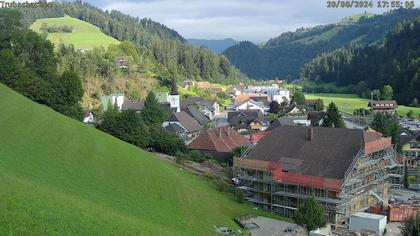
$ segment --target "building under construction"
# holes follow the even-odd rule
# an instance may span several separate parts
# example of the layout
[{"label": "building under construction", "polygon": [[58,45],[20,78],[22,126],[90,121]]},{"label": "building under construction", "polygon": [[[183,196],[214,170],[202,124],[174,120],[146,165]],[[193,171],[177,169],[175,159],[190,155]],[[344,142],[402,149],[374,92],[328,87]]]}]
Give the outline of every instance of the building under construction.
[{"label": "building under construction", "polygon": [[396,161],[396,154],[391,143],[391,138],[386,138],[374,130],[361,130],[326,128],[312,128],[296,126],[280,126],[249,147],[242,156],[234,159],[234,174],[238,184],[238,188],[246,192],[246,199],[257,206],[288,217],[292,216],[303,200],[312,196],[325,208],[330,223],[337,227],[345,227],[351,214],[366,209],[370,206],[387,201],[389,180],[400,175],[400,168]]}]

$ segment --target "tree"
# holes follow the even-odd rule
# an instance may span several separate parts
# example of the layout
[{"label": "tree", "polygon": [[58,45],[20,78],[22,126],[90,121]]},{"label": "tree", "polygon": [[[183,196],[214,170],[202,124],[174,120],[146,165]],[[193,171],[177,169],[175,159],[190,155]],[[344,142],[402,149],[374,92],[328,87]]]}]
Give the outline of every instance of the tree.
[{"label": "tree", "polygon": [[416,99],[415,97],[409,105],[410,106],[414,107],[418,107],[419,105],[417,97]]},{"label": "tree", "polygon": [[270,101],[269,108],[269,113],[271,113],[276,114],[280,112],[280,104],[276,101],[272,101],[271,103]]},{"label": "tree", "polygon": [[237,191],[237,202],[241,204],[245,202],[246,198],[245,200],[245,191],[241,189],[240,189],[238,190]]},{"label": "tree", "polygon": [[414,114],[413,110],[409,110],[408,114],[407,112],[407,117],[410,119],[414,119]]},{"label": "tree", "polygon": [[149,127],[150,131],[150,146],[160,152],[170,155],[174,156],[178,153],[184,153],[184,155],[187,151],[187,148],[183,140],[180,139],[176,134],[169,132],[164,129],[159,125],[153,125]]},{"label": "tree", "polygon": [[392,100],[393,98],[393,87],[392,89],[391,85],[385,85],[383,88],[381,95],[382,93],[382,99],[385,100]]},{"label": "tree", "polygon": [[377,90],[372,90],[372,94],[373,100],[380,100],[381,96],[381,94],[380,90],[376,89]]},{"label": "tree", "polygon": [[403,182],[404,188],[408,189],[409,185],[409,175],[407,163],[405,163],[404,167],[404,171]]},{"label": "tree", "polygon": [[420,235],[420,216],[417,214],[416,216],[412,216],[406,219],[400,227],[402,236],[416,236]]},{"label": "tree", "polygon": [[343,128],[345,128],[346,127],[343,119],[340,113],[339,112],[338,108],[335,104],[334,102],[331,102],[328,107],[327,110],[326,115],[322,124],[323,127]]},{"label": "tree", "polygon": [[295,213],[293,217],[294,221],[298,224],[303,227],[309,232],[318,228],[322,228],[323,227],[327,224],[327,220],[326,216],[325,211],[317,201],[312,197],[304,200],[302,204]]},{"label": "tree", "polygon": [[376,113],[373,118],[372,122],[371,127],[377,131],[381,132],[385,137],[392,137],[392,143],[397,146],[397,151],[401,153],[401,144],[400,140],[401,128],[398,117],[396,114],[392,115],[390,114]]},{"label": "tree", "polygon": [[149,144],[150,139],[150,135],[148,127],[144,123],[140,117],[135,111],[131,110],[119,112],[113,108],[109,108],[105,113],[102,123],[100,124],[98,128],[103,131],[116,137],[124,141],[132,144],[142,148],[146,148]]},{"label": "tree", "polygon": [[141,115],[145,123],[150,126],[151,125],[160,125],[167,119],[168,115],[166,111],[161,108],[153,92],[151,90],[147,96],[145,102],[143,112],[142,110]]},{"label": "tree", "polygon": [[299,91],[296,91],[293,96],[293,99],[296,105],[300,107],[304,106],[306,103],[305,97],[303,93]]},{"label": "tree", "polygon": [[315,106],[315,110],[318,111],[323,111],[325,107],[324,108],[324,104],[323,99],[319,98],[316,100]]}]

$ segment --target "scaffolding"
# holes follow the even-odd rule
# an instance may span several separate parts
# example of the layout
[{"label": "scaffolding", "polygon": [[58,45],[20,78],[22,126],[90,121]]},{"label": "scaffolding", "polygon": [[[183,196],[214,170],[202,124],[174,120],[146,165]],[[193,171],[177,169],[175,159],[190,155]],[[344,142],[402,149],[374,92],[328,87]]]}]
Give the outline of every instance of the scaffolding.
[{"label": "scaffolding", "polygon": [[394,170],[400,167],[395,158],[396,156],[394,149],[386,149],[367,154],[361,149],[355,156],[350,166],[346,172],[342,180],[332,179],[316,176],[306,176],[298,173],[290,172],[282,172],[280,162],[264,161],[251,159],[247,159],[246,157],[251,147],[239,158],[235,158],[234,170],[234,174],[240,181],[240,187],[245,193],[246,199],[258,207],[263,208],[290,218],[303,201],[305,199],[313,196],[325,209],[330,223],[337,227],[346,227],[350,215],[358,211],[366,209],[370,206],[380,201],[386,202],[389,182],[390,177],[400,177],[402,173]]}]

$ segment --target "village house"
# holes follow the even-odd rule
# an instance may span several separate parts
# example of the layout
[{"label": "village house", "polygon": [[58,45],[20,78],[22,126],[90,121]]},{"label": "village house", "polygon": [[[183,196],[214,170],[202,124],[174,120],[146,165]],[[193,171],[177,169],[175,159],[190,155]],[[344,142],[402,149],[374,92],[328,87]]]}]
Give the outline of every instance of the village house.
[{"label": "village house", "polygon": [[414,170],[418,170],[420,173],[420,131],[413,135],[407,135],[401,136],[402,153],[405,160],[405,164],[409,167]]},{"label": "village house", "polygon": [[262,112],[260,113],[264,113],[268,112],[269,107],[265,106],[263,102],[257,102],[251,99],[246,100],[246,101],[236,104],[234,108],[235,111],[244,110],[258,110]]},{"label": "village house", "polygon": [[220,106],[217,101],[209,99],[205,99],[200,97],[187,97],[181,104],[181,110],[183,110],[187,107],[191,105],[193,105],[207,116],[210,120],[214,118],[212,117],[220,114]]},{"label": "village house", "polygon": [[373,113],[377,113],[378,112],[383,113],[394,114],[395,112],[395,110],[398,106],[396,101],[394,100],[381,100],[379,101],[369,101],[368,106],[369,107],[371,108]]},{"label": "village house", "polygon": [[184,111],[196,120],[197,120],[199,124],[203,126],[210,122],[210,119],[202,112],[198,109],[196,105],[189,105],[182,111]]},{"label": "village house", "polygon": [[130,62],[134,59],[130,56],[119,56],[115,58],[115,64],[117,68],[124,69],[129,69],[130,65]]},{"label": "village house", "polygon": [[181,112],[176,112],[171,114],[167,121],[163,122],[162,127],[169,131],[174,132],[188,144],[189,143],[197,137],[200,133],[203,127],[192,117],[182,110]]},{"label": "village house", "polygon": [[245,191],[246,199],[258,207],[263,208],[287,217],[291,217],[306,198],[313,197],[318,201],[325,210],[329,221],[334,227],[347,227],[349,218],[352,214],[379,203],[386,202],[389,184],[387,180],[396,174],[391,170],[397,165],[396,158],[396,153],[393,149],[391,138],[386,138],[376,131],[370,130],[361,130],[292,126],[280,126],[262,138],[240,157],[234,158],[234,173],[238,189]]},{"label": "village house", "polygon": [[326,112],[322,111],[310,111],[307,116],[307,120],[310,121],[310,126],[322,126],[324,119],[326,115]]},{"label": "village house", "polygon": [[95,114],[91,111],[87,112],[84,116],[83,121],[85,123],[92,123],[94,122]]},{"label": "village house", "polygon": [[196,86],[196,82],[193,80],[187,80],[183,81],[180,83],[179,84],[180,87],[184,89],[188,89],[192,87],[195,87]]},{"label": "village house", "polygon": [[266,94],[241,94],[237,96],[236,95],[235,102],[238,103],[244,102],[250,99],[254,100],[255,101],[261,101],[265,103],[265,104],[269,104],[270,102],[269,96]]},{"label": "village house", "polygon": [[[264,125],[266,125],[266,121],[265,120],[264,115],[261,111],[257,110],[238,110],[240,111],[236,111],[228,112],[228,120],[229,126],[233,127],[236,130],[240,132],[252,131],[256,131],[263,130]],[[268,123],[267,126],[268,128]]]},{"label": "village house", "polygon": [[196,139],[189,144],[188,148],[192,150],[197,150],[201,152],[210,154],[213,158],[219,162],[227,162],[230,154],[235,148],[247,146],[250,144],[250,141],[230,127],[226,126],[227,127],[212,128],[205,131]]},{"label": "village house", "polygon": [[129,110],[133,110],[138,113],[140,113],[144,108],[144,101],[135,101],[126,99],[122,105],[122,106],[121,110],[124,111]]}]

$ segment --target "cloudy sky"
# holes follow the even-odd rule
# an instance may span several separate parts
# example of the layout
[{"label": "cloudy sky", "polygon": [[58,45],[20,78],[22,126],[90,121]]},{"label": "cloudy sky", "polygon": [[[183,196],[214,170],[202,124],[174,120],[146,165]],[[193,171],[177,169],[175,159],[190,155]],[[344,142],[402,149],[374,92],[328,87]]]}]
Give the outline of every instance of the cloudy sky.
[{"label": "cloudy sky", "polygon": [[[326,7],[326,0],[85,0],[88,2],[104,9],[116,9],[133,16],[137,16],[140,18],[148,17],[178,31],[182,35],[187,38],[221,39],[229,37],[239,40],[248,40],[256,42],[263,42],[286,31],[290,31],[303,26],[306,27],[335,22],[346,16],[366,11],[374,13],[380,13],[386,10],[377,8],[363,9],[331,9]],[[420,0],[416,0],[416,6],[418,7]]]}]

